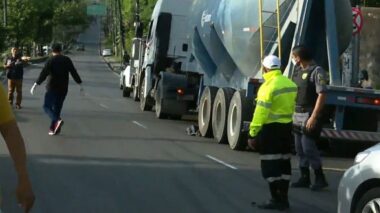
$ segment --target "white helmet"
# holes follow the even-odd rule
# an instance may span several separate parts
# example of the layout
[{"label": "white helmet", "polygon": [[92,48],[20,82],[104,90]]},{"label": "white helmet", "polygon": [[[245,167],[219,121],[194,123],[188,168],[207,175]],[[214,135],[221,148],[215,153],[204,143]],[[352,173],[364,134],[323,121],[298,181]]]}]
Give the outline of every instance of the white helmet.
[{"label": "white helmet", "polygon": [[271,55],[267,56],[266,56],[262,62],[262,65],[266,68],[270,70],[279,69],[281,69],[281,63],[280,59],[277,56]]}]

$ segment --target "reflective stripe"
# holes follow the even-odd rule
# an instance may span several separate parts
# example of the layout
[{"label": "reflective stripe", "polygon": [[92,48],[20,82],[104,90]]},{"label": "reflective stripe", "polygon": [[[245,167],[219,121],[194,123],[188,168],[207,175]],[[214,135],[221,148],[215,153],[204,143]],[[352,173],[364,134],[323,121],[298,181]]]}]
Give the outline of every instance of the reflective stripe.
[{"label": "reflective stripe", "polygon": [[265,108],[269,108],[267,109],[271,108],[272,104],[271,103],[267,103],[263,101],[257,101],[257,105]]},{"label": "reflective stripe", "polygon": [[271,119],[287,119],[285,118],[291,119],[293,118],[293,114],[280,114],[282,115],[276,114],[271,114],[273,113],[269,114],[268,118]]},{"label": "reflective stripe", "polygon": [[289,180],[291,179],[291,175],[282,175],[279,177],[272,177],[265,179],[269,182],[271,182],[283,180]]},{"label": "reflective stripe", "polygon": [[290,88],[285,88],[277,90],[272,93],[274,97],[275,96],[280,95],[282,94],[289,93],[297,92],[298,90],[298,88],[294,87],[288,87]]},{"label": "reflective stripe", "polygon": [[267,154],[263,155],[260,155],[260,160],[286,160],[291,159],[291,156],[293,155],[289,154]]}]

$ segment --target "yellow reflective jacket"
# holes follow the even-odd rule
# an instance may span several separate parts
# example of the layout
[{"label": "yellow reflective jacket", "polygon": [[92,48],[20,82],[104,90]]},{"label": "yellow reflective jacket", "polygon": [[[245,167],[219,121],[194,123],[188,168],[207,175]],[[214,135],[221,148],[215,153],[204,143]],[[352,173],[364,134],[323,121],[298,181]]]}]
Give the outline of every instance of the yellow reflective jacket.
[{"label": "yellow reflective jacket", "polygon": [[264,124],[275,123],[288,123],[292,122],[292,118],[295,108],[297,93],[297,85],[292,81],[286,77],[282,75],[281,70],[274,70],[264,74],[263,77],[265,81],[261,86],[258,92],[257,96],[257,100],[256,107],[250,127],[250,131],[249,133],[251,137],[255,137],[259,132]]}]

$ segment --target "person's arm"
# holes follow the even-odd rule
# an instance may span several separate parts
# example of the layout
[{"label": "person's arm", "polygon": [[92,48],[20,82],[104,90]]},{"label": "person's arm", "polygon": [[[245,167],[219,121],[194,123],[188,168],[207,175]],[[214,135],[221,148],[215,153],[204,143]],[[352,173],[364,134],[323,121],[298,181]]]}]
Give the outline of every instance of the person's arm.
[{"label": "person's arm", "polygon": [[69,65],[68,69],[71,75],[75,81],[76,83],[81,84],[82,82],[82,81],[75,67],[74,66],[74,65],[70,58],[68,58],[68,67]]},{"label": "person's arm", "polygon": [[0,132],[3,137],[5,142],[7,146],[11,157],[14,163],[15,169],[17,173],[18,178],[18,182],[17,193],[18,200],[21,205],[25,210],[25,212],[29,212],[33,205],[35,197],[34,196],[28,174],[26,162],[26,154],[25,145],[22,137],[13,114],[7,100],[6,95],[2,87],[0,85]]},{"label": "person's arm", "polygon": [[46,62],[44,67],[41,72],[38,78],[35,83],[35,84],[39,85],[43,83],[49,75],[50,73],[51,68],[50,67],[50,60]]},{"label": "person's arm", "polygon": [[319,114],[322,113],[323,107],[324,107],[327,95],[324,93],[319,93],[318,96],[314,109],[310,117],[310,118],[315,119],[317,119]]},{"label": "person's arm", "polygon": [[256,137],[260,131],[262,127],[267,120],[272,106],[272,93],[269,91],[263,91],[260,89],[258,93],[258,96],[255,111],[253,117],[253,119],[250,125],[250,129],[249,136],[252,138]]},{"label": "person's arm", "polygon": [[25,209],[25,212],[29,212],[33,205],[35,199],[34,195],[29,178],[26,163],[26,152],[24,142],[16,122],[15,119],[11,121],[4,124],[0,125],[0,131],[5,141],[9,151],[11,157],[14,163],[15,169],[17,173],[18,179],[17,196],[19,204]]},{"label": "person's arm", "polygon": [[315,70],[315,71],[313,79],[316,87],[316,92],[318,93],[318,97],[314,107],[314,109],[306,125],[307,130],[312,130],[316,126],[319,115],[321,114],[325,104],[327,96],[326,93],[327,87],[326,89],[327,82],[326,75],[325,71],[321,68],[320,67]]}]

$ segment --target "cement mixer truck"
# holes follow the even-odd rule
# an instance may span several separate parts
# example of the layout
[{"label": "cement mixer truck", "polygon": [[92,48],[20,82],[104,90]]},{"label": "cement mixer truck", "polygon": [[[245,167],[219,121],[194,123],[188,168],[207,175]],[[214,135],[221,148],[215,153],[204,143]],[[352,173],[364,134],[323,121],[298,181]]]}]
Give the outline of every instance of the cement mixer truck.
[{"label": "cement mixer truck", "polygon": [[262,81],[260,60],[264,56],[270,54],[280,55],[284,69],[284,75],[291,77],[294,68],[289,61],[291,49],[296,44],[306,44],[315,54],[315,61],[329,71],[330,80],[327,103],[331,113],[322,134],[327,138],[335,140],[379,141],[377,117],[380,106],[380,94],[375,91],[342,86],[340,63],[340,56],[348,46],[352,38],[352,16],[350,0],[269,0],[158,0],[152,16],[147,37],[135,39],[136,43],[133,50],[131,73],[131,88],[134,92],[135,101],[139,99],[142,110],[151,110],[155,105],[156,117],[163,118],[170,116],[177,118],[191,111],[198,111],[198,122],[201,135],[207,137],[214,137],[218,143],[228,143],[233,150],[245,150],[247,133],[243,131],[252,118],[256,93]]}]

